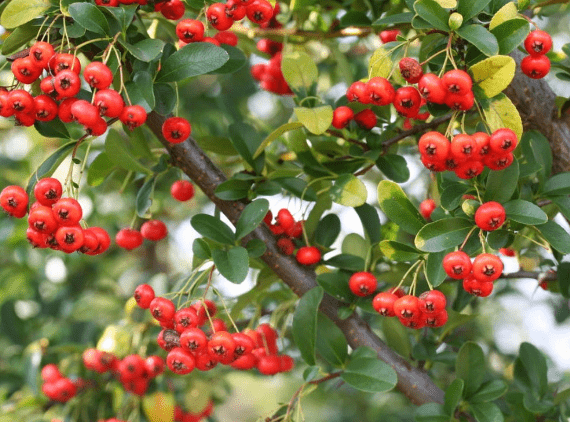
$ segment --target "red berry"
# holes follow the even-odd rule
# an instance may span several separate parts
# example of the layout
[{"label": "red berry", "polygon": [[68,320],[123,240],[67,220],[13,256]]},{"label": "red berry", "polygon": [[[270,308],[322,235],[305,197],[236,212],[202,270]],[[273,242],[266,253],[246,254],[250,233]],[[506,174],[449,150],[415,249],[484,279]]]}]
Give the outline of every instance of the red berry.
[{"label": "red berry", "polygon": [[31,84],[37,80],[40,76],[43,70],[41,67],[37,66],[30,56],[25,57],[16,59],[12,62],[11,66],[11,70],[15,78],[20,82],[26,84]]},{"label": "red berry", "polygon": [[55,75],[54,80],[54,86],[56,91],[62,99],[63,98],[74,97],[80,92],[81,82],[78,75],[74,71],[70,70],[63,70]]},{"label": "red berry", "polygon": [[111,118],[115,118],[120,116],[122,112],[125,105],[122,96],[118,92],[111,89],[106,89],[102,90],[99,90],[95,93],[93,101],[93,105],[97,107],[101,116],[106,116]]},{"label": "red berry", "polygon": [[377,286],[377,281],[376,277],[372,274],[368,272],[357,272],[352,275],[349,280],[349,287],[353,294],[363,297],[372,294],[376,290]]},{"label": "red berry", "polygon": [[421,136],[418,144],[419,150],[422,156],[430,157],[434,161],[445,161],[450,152],[450,143],[446,137],[440,133],[435,131],[430,131]]},{"label": "red berry", "polygon": [[275,355],[270,355],[266,356],[260,357],[257,367],[260,373],[266,375],[274,375],[280,372],[281,364],[279,357]]},{"label": "red berry", "polygon": [[6,100],[4,107],[11,110],[11,112],[7,117],[15,112],[26,113],[31,114],[35,112],[35,105],[33,97],[27,92],[18,88],[17,90],[10,91]]},{"label": "red berry", "polygon": [[171,350],[168,354],[166,360],[167,365],[171,371],[177,374],[182,375],[190,373],[196,367],[196,362],[194,356],[189,352],[182,348],[178,347]]},{"label": "red berry", "polygon": [[249,20],[253,22],[261,25],[265,23],[270,21],[273,16],[274,9],[269,2],[265,0],[255,0],[246,6],[246,14]]},{"label": "red berry", "polygon": [[60,198],[52,207],[52,211],[59,225],[66,226],[72,226],[78,224],[82,217],[82,210],[81,206],[78,201],[72,198]]},{"label": "red berry", "polygon": [[256,346],[253,340],[247,335],[243,333],[235,333],[231,335],[234,341],[235,345],[234,354],[234,358],[237,358],[241,356],[250,354]]},{"label": "red berry", "polygon": [[300,264],[309,266],[318,263],[321,259],[321,253],[319,249],[313,246],[306,246],[299,248],[296,255],[296,259]]},{"label": "red berry", "polygon": [[176,312],[176,308],[173,302],[165,298],[161,297],[156,297],[150,302],[149,308],[153,317],[158,321],[164,321],[173,320],[174,316]]},{"label": "red berry", "polygon": [[184,180],[178,180],[172,184],[170,191],[173,198],[177,200],[182,202],[187,201],[193,198],[194,194],[194,188],[192,184],[188,181]]},{"label": "red berry", "polygon": [[186,330],[190,328],[194,328],[198,326],[199,319],[197,313],[195,309],[191,307],[187,307],[178,310],[175,314],[173,319],[174,321],[174,327],[177,332],[181,334]]},{"label": "red berry", "polygon": [[358,125],[367,130],[370,130],[375,127],[377,122],[377,118],[374,112],[370,109],[366,109],[354,115],[354,120]]},{"label": "red berry", "polygon": [[472,89],[472,80],[468,73],[464,71],[455,69],[457,70],[452,70],[445,73],[442,78],[442,82],[444,87],[450,94],[467,95]]},{"label": "red berry", "polygon": [[142,237],[148,240],[154,241],[158,241],[166,237],[167,233],[168,233],[166,225],[162,221],[158,220],[149,220],[142,224],[140,232],[141,232]]},{"label": "red berry", "polygon": [[421,156],[421,161],[424,166],[429,170],[435,172],[440,172],[446,170],[446,166],[445,161],[440,161],[428,156],[424,155]]},{"label": "red berry", "polygon": [[491,201],[481,205],[477,210],[474,217],[476,223],[478,227],[486,231],[492,231],[497,229],[501,227],[504,222],[506,218],[506,213],[504,207],[498,202]]},{"label": "red berry", "polygon": [[425,325],[425,320],[424,315],[420,312],[416,312],[412,317],[408,318],[402,317],[398,315],[398,319],[402,325],[403,325],[409,328],[416,329],[420,329],[424,327]]},{"label": "red berry", "polygon": [[429,73],[422,76],[418,83],[418,88],[421,95],[429,102],[437,104],[443,104],[447,95],[447,91],[443,84],[441,80],[436,74]]},{"label": "red berry", "polygon": [[473,262],[473,276],[476,280],[481,281],[488,281],[490,282],[495,280],[501,276],[503,269],[503,264],[499,257],[495,255],[491,254],[481,254],[477,256]]},{"label": "red berry", "polygon": [[551,67],[551,63],[548,57],[544,55],[538,56],[526,56],[521,62],[521,69],[524,74],[533,79],[541,79],[549,73]]},{"label": "red berry", "polygon": [[183,16],[185,11],[185,7],[183,2],[179,0],[170,0],[165,2],[160,10],[164,17],[171,20],[178,20]]},{"label": "red berry", "polygon": [[419,91],[415,87],[409,86],[405,86],[407,87],[402,87],[397,90],[396,91],[393,103],[396,109],[399,113],[405,117],[413,118],[417,116],[418,113],[421,106],[421,97]]},{"label": "red berry", "polygon": [[176,26],[176,34],[180,40],[186,43],[194,42],[198,42],[202,40],[204,36],[204,26],[202,22],[198,20],[190,19],[185,19],[178,22]]},{"label": "red berry", "polygon": [[27,211],[28,203],[29,198],[25,190],[18,186],[13,185],[5,188],[0,193],[0,205],[8,214],[17,218],[21,218],[25,215]]},{"label": "red berry", "polygon": [[40,95],[34,98],[35,114],[35,119],[41,121],[50,121],[57,117],[58,113],[58,106],[56,102],[50,97],[46,95]]},{"label": "red berry", "polygon": [[491,153],[495,153],[499,155],[505,155],[515,149],[518,143],[517,136],[511,129],[505,128],[501,128],[492,133],[489,140],[489,144]]},{"label": "red berry", "polygon": [[148,309],[152,301],[155,297],[155,293],[153,288],[147,284],[142,284],[137,287],[134,292],[134,298],[138,305],[140,307],[144,309]]},{"label": "red berry", "polygon": [[420,213],[427,221],[431,220],[431,215],[433,211],[434,211],[436,207],[436,202],[432,199],[426,199],[420,203],[419,209]]},{"label": "red berry", "polygon": [[44,69],[48,67],[48,63],[55,53],[53,46],[47,42],[37,41],[30,49],[29,53],[29,57],[34,61],[37,66]]},{"label": "red berry", "polygon": [[524,41],[524,45],[527,52],[532,56],[536,56],[543,55],[549,52],[552,46],[552,39],[550,35],[546,32],[541,30],[536,30],[529,33]]},{"label": "red berry", "polygon": [[58,368],[55,364],[49,364],[45,366],[44,366],[41,371],[41,376],[42,380],[46,383],[52,383],[59,379],[63,377]]},{"label": "red berry", "polygon": [[60,226],[55,233],[54,237],[60,249],[66,253],[70,253],[74,252],[80,248],[83,244],[84,239],[83,230],[79,225],[74,226]]},{"label": "red berry", "polygon": [[380,77],[374,77],[369,80],[367,84],[370,101],[373,104],[381,106],[387,105],[393,102],[395,95],[396,91],[392,85],[387,79]]},{"label": "red berry", "polygon": [[460,134],[455,136],[454,136],[451,142],[450,147],[451,156],[458,162],[463,162],[473,158],[478,157],[478,153],[476,141],[469,135],[465,134]]},{"label": "red berry", "polygon": [[446,302],[447,304],[445,295],[441,292],[437,290],[433,290],[422,293],[419,297],[420,307],[421,311],[425,314],[437,314],[445,310]]},{"label": "red berry", "polygon": [[292,215],[288,209],[283,208],[279,210],[277,215],[276,218],[276,223],[280,226],[285,230],[290,229],[295,223],[294,217]]},{"label": "red berry", "polygon": [[[234,32],[230,31],[220,31],[214,35],[214,37],[220,44],[224,44],[232,46],[236,46],[238,42],[238,38],[236,34]],[[245,8],[241,7],[238,9],[243,10],[244,14],[245,12]],[[231,18],[234,18],[234,20],[238,20],[240,19],[235,19],[235,15]],[[228,8],[225,10],[229,10]]]},{"label": "red berry", "polygon": [[418,83],[423,75],[423,71],[418,61],[410,57],[406,57],[401,59],[399,63],[399,67],[401,74],[406,81],[412,84]]},{"label": "red berry", "polygon": [[415,317],[421,314],[419,299],[417,297],[410,295],[405,295],[394,302],[394,311],[396,315],[400,318],[406,319],[410,319]]},{"label": "red berry", "polygon": [[361,103],[366,104],[370,103],[370,95],[368,85],[360,81],[356,81],[347,89],[346,96],[348,101],[352,102],[357,101]]},{"label": "red berry", "polygon": [[387,292],[381,292],[376,295],[373,300],[372,303],[373,308],[379,313],[384,316],[392,317],[396,315],[394,309],[394,303],[399,297],[393,293]]},{"label": "red berry", "polygon": [[512,257],[516,256],[516,253],[514,249],[510,248],[500,248],[498,252],[508,257]]},{"label": "red berry", "polygon": [[486,297],[490,295],[493,289],[493,283],[490,281],[480,281],[471,276],[463,280],[463,286],[464,290],[473,295],[481,297]]},{"label": "red berry", "polygon": [[89,255],[98,255],[104,252],[109,248],[111,241],[109,234],[106,230],[99,227],[92,227],[84,231],[89,231],[95,234],[98,241],[98,245],[96,249],[92,251],[81,251]]},{"label": "red berry", "polygon": [[341,106],[334,109],[333,115],[332,126],[338,129],[345,128],[354,117],[354,113],[351,108],[345,106]]},{"label": "red berry", "polygon": [[210,5],[206,12],[206,17],[207,19],[213,27],[220,31],[228,30],[232,26],[234,21],[226,15],[226,5],[222,3],[215,3]]},{"label": "red berry", "polygon": [[235,348],[236,346],[231,334],[226,331],[218,331],[212,335],[212,338],[208,342],[207,350],[209,355],[213,358],[223,363],[230,363],[233,359]]},{"label": "red berry", "polygon": [[396,41],[398,35],[401,33],[399,29],[393,29],[389,30],[385,30],[380,32],[379,36],[382,42],[385,43]]},{"label": "red berry", "polygon": [[434,328],[440,327],[444,325],[445,325],[448,320],[448,314],[446,310],[445,309],[440,312],[435,314],[423,314],[423,319],[425,323],[425,325]]},{"label": "red berry", "polygon": [[185,329],[180,336],[180,343],[181,347],[195,354],[200,352],[206,350],[208,343],[208,339],[205,333],[201,329],[194,327]]},{"label": "red berry", "polygon": [[170,142],[175,144],[183,142],[190,136],[191,130],[191,126],[189,122],[185,119],[180,117],[171,117],[166,119],[162,127],[162,133],[165,139]]},{"label": "red berry", "polygon": [[119,118],[123,124],[125,124],[131,130],[145,123],[147,116],[147,114],[143,107],[136,105],[133,105],[124,107]]},{"label": "red berry", "polygon": [[470,91],[466,92],[468,93],[462,94],[458,94],[448,93],[445,99],[445,104],[449,107],[454,110],[459,110],[464,111],[468,110],[472,108],[474,104],[474,94]]},{"label": "red berry", "polygon": [[[228,0],[226,3],[226,15],[235,21],[239,21],[243,19],[246,15],[246,6],[239,0]],[[235,38],[235,42],[234,46],[237,45],[237,37],[235,34],[231,33]],[[232,44],[234,40],[232,37]],[[220,33],[216,34],[217,35]]]},{"label": "red berry", "polygon": [[461,251],[456,251],[447,254],[443,260],[443,267],[445,271],[448,276],[454,279],[459,279],[467,277],[471,273],[472,267],[472,263],[469,256],[465,252]]},{"label": "red berry", "polygon": [[70,379],[66,378],[61,378],[50,384],[54,387],[53,388],[55,394],[49,398],[55,401],[59,402],[64,403],[68,401],[75,396],[77,392],[76,388],[74,384]]},{"label": "red berry", "polygon": [[500,155],[490,154],[484,158],[484,164],[492,170],[496,170],[496,171],[504,169],[510,166],[514,160],[514,155],[510,152],[505,155]]},{"label": "red berry", "polygon": [[147,373],[151,378],[153,378],[163,373],[164,369],[164,361],[161,357],[157,356],[149,356],[145,361],[144,365]]},{"label": "red berry", "polygon": [[454,171],[457,176],[462,179],[470,179],[477,176],[483,172],[484,166],[482,162],[478,161],[473,161],[469,160],[471,161],[466,161],[460,164]]},{"label": "red berry", "polygon": [[59,225],[54,216],[52,210],[49,206],[40,205],[33,208],[30,212],[28,219],[29,226],[38,232],[48,234],[52,233],[56,231]]},{"label": "red berry", "polygon": [[131,250],[135,249],[141,246],[143,242],[143,237],[139,230],[132,229],[128,228],[124,228],[117,232],[115,237],[115,241],[119,247],[124,249]]},{"label": "red berry", "polygon": [[80,74],[81,70],[81,64],[78,58],[72,54],[64,53],[57,53],[50,58],[48,65],[50,70],[53,75],[56,75],[62,71],[67,70],[71,70],[78,75]]},{"label": "red berry", "polygon": [[71,113],[76,121],[83,125],[88,126],[94,125],[100,118],[99,111],[97,107],[85,100],[76,100],[71,106]]},{"label": "red berry", "polygon": [[276,242],[277,246],[284,255],[292,255],[294,251],[295,247],[291,239],[289,238],[281,238]]},{"label": "red berry", "polygon": [[104,89],[108,88],[111,84],[113,79],[113,74],[109,67],[103,63],[99,62],[91,62],[85,67],[84,74],[84,78],[87,83],[92,87],[98,89]]},{"label": "red berry", "polygon": [[58,116],[61,121],[65,123],[70,123],[74,121],[74,117],[71,111],[72,105],[79,99],[72,97],[74,98],[68,98],[62,101],[59,106],[58,111]]}]

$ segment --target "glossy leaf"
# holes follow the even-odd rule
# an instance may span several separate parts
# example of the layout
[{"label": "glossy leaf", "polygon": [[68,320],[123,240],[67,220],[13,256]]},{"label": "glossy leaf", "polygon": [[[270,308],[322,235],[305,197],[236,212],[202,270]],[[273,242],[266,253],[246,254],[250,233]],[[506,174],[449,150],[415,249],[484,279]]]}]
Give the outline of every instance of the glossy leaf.
[{"label": "glossy leaf", "polygon": [[516,159],[511,165],[505,169],[497,171],[490,171],[487,180],[486,189],[484,197],[484,202],[495,201],[500,203],[504,203],[510,199],[516,190],[518,182],[519,170],[518,162]]},{"label": "glossy leaf", "polygon": [[458,0],[457,11],[463,16],[465,21],[470,19],[480,13],[492,0]]},{"label": "glossy leaf", "polygon": [[403,183],[407,181],[410,176],[410,172],[408,167],[405,158],[400,155],[394,154],[388,154],[384,156],[380,156],[376,162],[377,166],[384,175],[388,178],[398,183]]},{"label": "glossy leaf", "polygon": [[509,2],[502,7],[496,12],[491,21],[489,25],[489,29],[492,30],[499,25],[510,20],[515,19],[518,15],[518,9],[515,3]]},{"label": "glossy leaf", "polygon": [[498,54],[499,50],[498,42],[494,35],[482,26],[473,24],[474,25],[464,25],[456,31],[458,35],[476,47],[480,51],[487,56],[492,56]]},{"label": "glossy leaf", "polygon": [[154,189],[156,182],[156,177],[151,177],[142,185],[137,194],[136,201],[136,212],[139,217],[145,218],[147,213],[151,206],[154,194]]},{"label": "glossy leaf", "polygon": [[258,132],[250,125],[243,123],[233,123],[229,128],[230,138],[234,147],[242,157],[255,171],[258,175],[262,172],[264,165],[264,156],[263,154],[254,159],[253,157],[261,142]]},{"label": "glossy leaf", "polygon": [[456,363],[456,376],[465,382],[464,395],[465,397],[469,397],[478,390],[482,383],[485,373],[485,358],[482,350],[480,346],[473,342],[466,342],[459,351]]},{"label": "glossy leaf", "polygon": [[282,125],[273,131],[263,140],[258,148],[254,153],[253,158],[257,158],[271,143],[285,133],[292,130],[298,129],[304,126],[302,122],[290,122]]},{"label": "glossy leaf", "polygon": [[246,198],[253,182],[249,180],[241,180],[231,179],[221,183],[217,186],[215,190],[215,194],[218,198],[229,201],[234,200],[238,200],[244,198]]},{"label": "glossy leaf", "polygon": [[235,240],[238,241],[258,227],[263,220],[269,209],[269,201],[265,199],[260,198],[247,205],[242,212],[236,226]]},{"label": "glossy leaf", "polygon": [[333,201],[341,205],[352,207],[357,207],[362,205],[366,202],[367,196],[367,192],[366,187],[362,181],[352,174],[343,174],[338,177],[332,187],[330,188],[329,193]]},{"label": "glossy leaf", "polygon": [[247,276],[249,269],[249,260],[248,251],[244,248],[240,246],[236,246],[226,250],[216,249],[212,250],[212,257],[217,270],[219,271],[222,276],[232,283],[239,284],[243,282]]},{"label": "glossy leaf", "polygon": [[345,362],[348,355],[348,347],[346,339],[342,331],[328,318],[319,312],[317,320],[317,336],[316,345],[317,353],[323,357],[326,361],[335,366],[342,366]]},{"label": "glossy leaf", "polygon": [[191,222],[192,227],[202,236],[220,243],[233,245],[234,241],[234,234],[231,228],[225,223],[216,217],[204,214],[198,214],[192,217]]},{"label": "glossy leaf", "polygon": [[424,226],[425,221],[418,211],[408,198],[400,186],[393,182],[384,180],[379,183],[378,188],[378,200],[381,208],[388,218],[406,232],[415,235]]},{"label": "glossy leaf", "polygon": [[68,11],[71,16],[74,20],[76,22],[88,30],[101,35],[110,35],[110,28],[107,20],[102,12],[94,5],[90,3],[85,3],[74,3],[69,6]]},{"label": "glossy leaf", "polygon": [[387,51],[384,48],[380,47],[375,50],[370,59],[368,69],[368,74],[370,78],[376,77],[380,77],[387,78],[392,68],[393,63]]},{"label": "glossy leaf", "polygon": [[530,31],[530,27],[529,23],[526,19],[518,18],[516,19],[509,20],[500,24],[491,30],[491,33],[497,38],[499,45],[499,53],[504,55],[512,52],[517,46],[521,44],[528,35]]},{"label": "glossy leaf", "polygon": [[181,81],[188,78],[208,73],[217,69],[224,65],[229,59],[229,55],[225,50],[210,43],[190,43],[168,57],[162,64],[161,69],[156,78],[156,82],[174,82]]},{"label": "glossy leaf", "polygon": [[324,263],[327,265],[335,267],[344,269],[355,272],[364,270],[365,262],[361,257],[350,254],[343,253],[334,256],[328,259]]},{"label": "glossy leaf", "polygon": [[427,278],[433,287],[437,287],[443,283],[447,276],[443,268],[442,262],[444,258],[448,251],[442,251],[435,253],[430,253],[426,260],[426,272]]},{"label": "glossy leaf", "polygon": [[176,104],[176,94],[174,88],[170,84],[162,83],[155,83],[153,86],[154,97],[155,101],[154,111],[162,115],[167,115],[172,112]]},{"label": "glossy leaf", "polygon": [[473,83],[479,87],[489,99],[503,91],[511,82],[515,74],[516,64],[513,58],[509,56],[499,56],[491,57],[480,62],[471,67],[470,71],[473,79]]},{"label": "glossy leaf", "polygon": [[110,159],[117,165],[129,171],[145,173],[150,174],[150,170],[145,167],[132,155],[130,150],[127,147],[127,141],[121,137],[117,131],[112,129],[108,132],[105,144],[105,151]]},{"label": "glossy leaf", "polygon": [[16,28],[43,14],[50,6],[50,2],[47,0],[12,0],[6,6],[0,18],[0,25],[8,29]]},{"label": "glossy leaf", "polygon": [[311,86],[317,82],[318,76],[318,70],[314,61],[307,53],[300,51],[296,51],[291,53],[283,55],[281,65],[282,74],[291,89],[296,90],[304,89],[307,93]]},{"label": "glossy leaf", "polygon": [[207,242],[202,238],[196,238],[193,243],[192,246],[192,251],[194,256],[199,258],[203,260],[210,259],[212,254],[211,250]]},{"label": "glossy leaf", "polygon": [[545,196],[549,196],[570,195],[570,172],[566,172],[564,173],[560,173],[553,176],[546,181],[543,188],[543,193]]},{"label": "glossy leaf", "polygon": [[415,410],[414,420],[418,422],[449,422],[449,415],[446,414],[442,404],[436,403],[428,403],[420,406]]},{"label": "glossy leaf", "polygon": [[339,272],[332,272],[319,274],[316,280],[318,285],[320,286],[329,294],[344,302],[351,302],[355,297],[348,286],[349,276],[347,273],[341,271]]},{"label": "glossy leaf", "polygon": [[530,225],[544,224],[548,221],[548,217],[544,211],[540,207],[530,202],[522,200],[512,200],[503,205],[505,209],[508,220],[509,219],[523,224]]},{"label": "glossy leaf", "polygon": [[570,263],[566,262],[558,264],[557,270],[558,284],[560,289],[560,293],[566,298],[570,298]]},{"label": "glossy leaf", "polygon": [[440,198],[441,206],[446,210],[451,211],[457,208],[461,204],[463,196],[470,188],[470,186],[460,183],[453,183],[446,186],[441,194]]},{"label": "glossy leaf", "polygon": [[388,391],[394,388],[397,382],[397,377],[396,373],[392,367],[376,358],[361,358],[355,359],[353,358],[347,366],[341,377],[346,383],[359,390],[369,392],[383,392]]},{"label": "glossy leaf", "polygon": [[451,383],[445,391],[444,408],[445,412],[449,415],[453,415],[462,398],[464,387],[464,380],[457,378]]},{"label": "glossy leaf", "polygon": [[309,132],[318,135],[320,135],[327,131],[331,125],[333,117],[333,111],[332,107],[327,105],[313,108],[299,107],[294,108],[294,113],[297,118]]},{"label": "glossy leaf", "polygon": [[551,220],[544,224],[538,225],[536,227],[552,247],[563,254],[570,254],[570,234],[563,229],[560,225],[555,222]]},{"label": "glossy leaf", "polygon": [[307,186],[307,182],[299,178],[292,177],[288,178],[278,178],[273,180],[279,184],[282,188],[296,196],[307,201],[316,201],[317,197],[316,193],[312,186]]},{"label": "glossy leaf", "polygon": [[407,328],[401,324],[397,318],[390,318],[386,317],[382,319],[382,331],[386,339],[387,345],[393,349],[404,358],[409,358],[411,355],[412,347]]},{"label": "glossy leaf", "polygon": [[509,98],[502,93],[501,93],[491,99],[484,99],[480,101],[483,107],[483,112],[487,120],[488,125],[492,131],[502,128],[508,128],[514,131],[519,139],[521,138],[523,131],[522,121],[519,112]]},{"label": "glossy leaf", "polygon": [[381,238],[380,234],[381,226],[380,221],[377,210],[372,206],[366,203],[354,208],[360,219],[363,226],[365,232],[370,240],[371,244],[377,243]]},{"label": "glossy leaf", "polygon": [[426,252],[440,252],[458,245],[462,243],[468,233],[473,227],[473,222],[463,218],[455,217],[436,221],[428,224],[421,229],[417,234],[415,240],[415,246],[420,250]]},{"label": "glossy leaf", "polygon": [[315,351],[317,335],[317,318],[318,308],[323,297],[324,291],[322,287],[317,286],[305,293],[300,299],[294,314],[292,326],[292,331],[295,343],[299,350],[304,361],[309,365],[315,365]]},{"label": "glossy leaf", "polygon": [[477,421],[478,422],[504,422],[504,417],[501,411],[498,406],[493,403],[471,403],[470,408]]},{"label": "glossy leaf", "polygon": [[527,161],[538,163],[542,169],[538,172],[537,177],[542,184],[551,175],[553,158],[551,149],[547,138],[539,132],[533,130],[531,131],[526,131],[520,140],[521,148]]},{"label": "glossy leaf", "polygon": [[42,163],[32,175],[29,180],[26,189],[29,194],[36,182],[45,177],[50,177],[54,173],[57,168],[63,161],[76,145],[76,141],[71,141],[61,146],[48,157]]},{"label": "glossy leaf", "polygon": [[48,122],[44,122],[36,120],[34,124],[35,129],[43,136],[47,137],[56,138],[69,139],[71,138],[68,131],[66,126],[58,119],[53,120]]},{"label": "glossy leaf", "polygon": [[102,152],[97,156],[89,166],[87,176],[87,183],[91,186],[95,187],[100,185],[106,178],[111,172],[115,170],[115,166],[106,153]]},{"label": "glossy leaf", "polygon": [[320,245],[326,247],[330,247],[334,242],[340,233],[341,227],[341,223],[339,217],[335,214],[328,214],[320,220],[318,224],[314,234],[315,238],[315,242]]},{"label": "glossy leaf", "polygon": [[226,44],[222,44],[221,47],[228,53],[229,57],[228,61],[224,65],[209,73],[216,74],[227,74],[235,72],[241,69],[247,63],[247,59],[243,52],[238,48]]},{"label": "glossy leaf", "polygon": [[37,27],[33,26],[30,22],[29,24],[25,24],[14,29],[3,42],[1,47],[1,51],[2,55],[8,56],[16,51],[23,46],[36,37],[38,31]]},{"label": "glossy leaf", "polygon": [[419,16],[423,19],[428,22],[432,25],[437,29],[445,31],[449,31],[448,21],[449,13],[439,5],[436,1],[432,0],[419,0],[414,3],[414,9]]},{"label": "glossy leaf", "polygon": [[378,26],[391,25],[407,23],[411,22],[411,21],[415,14],[412,12],[402,12],[404,13],[399,13],[391,15],[385,16],[376,20],[372,25],[376,27]]},{"label": "glossy leaf", "polygon": [[133,45],[125,43],[124,45],[127,49],[134,57],[143,62],[149,62],[154,60],[158,58],[162,53],[165,44],[162,40],[156,39],[145,39]]},{"label": "glossy leaf", "polygon": [[413,261],[417,260],[422,253],[413,247],[396,241],[384,240],[379,243],[380,250],[386,258],[393,261],[402,262],[406,262]]},{"label": "glossy leaf", "polygon": [[482,384],[480,388],[469,398],[469,403],[486,402],[493,401],[501,397],[507,392],[508,388],[507,384],[502,380],[492,380]]},{"label": "glossy leaf", "polygon": [[246,249],[248,253],[248,256],[252,258],[257,258],[261,256],[266,252],[267,248],[266,244],[260,239],[254,239],[256,238],[249,240],[246,245]]}]

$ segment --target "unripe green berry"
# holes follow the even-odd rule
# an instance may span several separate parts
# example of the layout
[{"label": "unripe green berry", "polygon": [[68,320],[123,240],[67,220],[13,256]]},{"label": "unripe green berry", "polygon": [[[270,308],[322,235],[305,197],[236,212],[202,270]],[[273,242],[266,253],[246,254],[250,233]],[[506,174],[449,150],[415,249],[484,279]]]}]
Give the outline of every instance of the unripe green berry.
[{"label": "unripe green berry", "polygon": [[460,28],[463,22],[463,17],[460,13],[456,12],[455,12],[450,15],[450,16],[448,20],[448,24],[451,30],[454,31]]}]

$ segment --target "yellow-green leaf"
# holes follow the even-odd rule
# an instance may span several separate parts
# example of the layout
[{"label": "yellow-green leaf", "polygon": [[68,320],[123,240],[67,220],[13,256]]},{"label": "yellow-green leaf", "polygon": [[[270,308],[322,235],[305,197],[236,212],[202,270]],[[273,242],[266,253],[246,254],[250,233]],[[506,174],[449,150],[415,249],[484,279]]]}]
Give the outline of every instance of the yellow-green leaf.
[{"label": "yellow-green leaf", "polygon": [[0,19],[0,24],[4,27],[9,29],[18,27],[43,14],[50,6],[49,0],[12,0],[5,8]]},{"label": "yellow-green leaf", "polygon": [[456,8],[457,6],[457,0],[435,0],[441,7],[446,8]]},{"label": "yellow-green leaf", "polygon": [[281,67],[284,78],[292,89],[297,89],[304,88],[308,90],[312,84],[317,82],[318,76],[318,70],[312,58],[307,53],[300,51],[296,51],[294,52],[283,55]]},{"label": "yellow-green leaf", "polygon": [[298,119],[303,125],[306,128],[312,133],[318,135],[323,134],[331,125],[333,117],[333,111],[332,107],[327,105],[319,107],[312,108],[298,107],[294,109],[295,114]]},{"label": "yellow-green leaf", "polygon": [[515,75],[516,63],[514,59],[509,56],[497,55],[481,61],[470,68],[473,79],[473,83],[479,86],[488,98],[491,98],[502,92],[510,83]]},{"label": "yellow-green leaf", "polygon": [[278,138],[286,132],[300,128],[304,126],[302,122],[290,122],[282,125],[269,134],[262,142],[259,147],[256,151],[253,157],[254,159],[258,157],[274,140]]},{"label": "yellow-green leaf", "polygon": [[332,200],[341,205],[352,207],[357,207],[362,205],[366,202],[367,196],[367,191],[363,182],[352,174],[342,174],[336,181],[333,187],[331,187],[329,192]]},{"label": "yellow-green leaf", "polygon": [[97,344],[97,349],[105,352],[112,353],[120,358],[126,356],[132,341],[132,336],[131,332],[122,326],[115,325],[111,325],[106,327]]},{"label": "yellow-green leaf", "polygon": [[515,18],[518,16],[518,11],[517,7],[514,2],[509,2],[502,7],[493,17],[490,22],[489,29],[491,30],[493,29],[502,23]]},{"label": "yellow-green leaf", "polygon": [[174,416],[175,400],[172,394],[161,392],[157,392],[150,395],[146,395],[143,399],[143,410],[149,422],[174,422]]},{"label": "yellow-green leaf", "polygon": [[483,112],[488,124],[492,131],[494,131],[500,128],[508,128],[514,131],[519,139],[521,138],[523,131],[522,121],[519,113],[515,106],[506,95],[501,93],[493,98],[481,101],[483,108]]},{"label": "yellow-green leaf", "polygon": [[392,61],[386,50],[385,50],[380,46],[373,54],[370,59],[369,64],[369,78],[377,77],[381,77],[385,78],[389,75],[393,65]]}]

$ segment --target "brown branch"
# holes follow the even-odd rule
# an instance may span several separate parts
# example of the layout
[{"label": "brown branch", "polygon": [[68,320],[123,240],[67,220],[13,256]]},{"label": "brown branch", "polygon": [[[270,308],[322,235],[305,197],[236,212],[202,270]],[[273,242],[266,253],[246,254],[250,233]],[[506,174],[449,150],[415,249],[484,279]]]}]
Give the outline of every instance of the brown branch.
[{"label": "brown branch", "polygon": [[351,36],[364,37],[373,32],[373,29],[369,27],[349,27],[338,30],[328,32],[300,30],[296,28],[262,28],[258,27],[254,28],[247,28],[238,24],[234,24],[231,31],[243,34],[250,38],[258,37],[271,39],[279,41],[291,37],[299,37],[307,39],[320,39],[335,38]]},{"label": "brown branch", "polygon": [[[344,304],[326,293],[319,309],[342,330],[351,348],[366,346],[374,349],[380,359],[392,366],[398,375],[397,388],[416,405],[431,402],[443,403],[444,393],[425,372],[413,366],[390,348],[373,332],[368,324],[355,313],[345,319],[338,318],[338,311]],[[177,167],[183,170],[224,214],[235,224],[245,206],[245,202],[231,201],[223,201],[214,194],[215,188],[227,178],[211,161],[191,137],[185,142],[178,144],[171,144],[162,137],[161,128],[166,118],[153,112],[148,115],[147,124],[168,151]],[[276,245],[276,239],[266,225],[262,225],[244,240],[246,242],[254,237],[261,240],[267,245],[267,250],[261,258],[299,297],[317,285],[315,271],[297,263],[294,257],[282,255]]]},{"label": "brown branch", "polygon": [[370,147],[365,143],[355,139],[345,137],[340,131],[330,129],[326,131],[326,133],[332,136],[343,139],[348,142],[359,146],[365,151],[369,151]]}]

